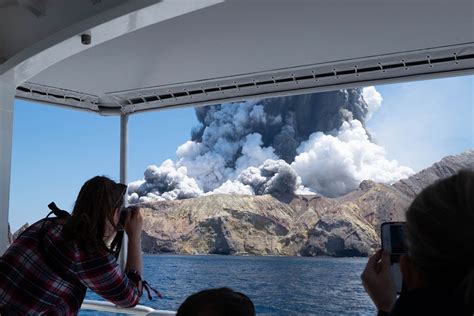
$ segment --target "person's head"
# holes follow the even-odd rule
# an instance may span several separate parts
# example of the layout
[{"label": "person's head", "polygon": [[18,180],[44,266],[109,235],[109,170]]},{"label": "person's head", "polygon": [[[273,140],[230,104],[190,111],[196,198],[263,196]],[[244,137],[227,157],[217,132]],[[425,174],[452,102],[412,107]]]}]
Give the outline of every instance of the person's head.
[{"label": "person's head", "polygon": [[215,289],[209,289],[201,291],[190,296],[182,303],[177,312],[177,316],[246,316],[255,316],[255,308],[251,300],[245,295],[228,288],[217,288]]},{"label": "person's head", "polygon": [[402,272],[405,280],[409,283],[417,283],[425,286],[456,290],[462,291],[466,296],[467,301],[471,306],[474,301],[474,171],[462,171],[457,174],[439,181],[427,187],[413,201],[406,214],[408,256],[402,259]]},{"label": "person's head", "polygon": [[75,203],[71,218],[69,218],[63,231],[67,240],[77,242],[83,245],[87,245],[88,249],[93,250],[98,250],[107,249],[105,242],[116,230],[119,216],[119,210],[123,203],[127,187],[123,184],[119,184],[108,178],[103,176],[97,176],[84,183],[79,193]]}]

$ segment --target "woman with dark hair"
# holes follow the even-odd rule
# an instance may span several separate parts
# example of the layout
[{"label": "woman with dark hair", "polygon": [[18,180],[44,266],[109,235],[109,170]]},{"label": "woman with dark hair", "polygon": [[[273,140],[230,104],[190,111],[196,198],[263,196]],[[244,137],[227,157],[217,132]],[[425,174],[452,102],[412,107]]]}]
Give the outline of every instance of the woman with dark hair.
[{"label": "woman with dark hair", "polygon": [[462,171],[455,175],[439,181],[424,189],[413,201],[406,214],[407,247],[408,255],[401,256],[400,263],[404,283],[407,289],[397,298],[390,275],[390,255],[379,251],[370,258],[362,275],[363,285],[379,311],[379,315],[473,315],[474,311],[474,171]]},{"label": "woman with dark hair", "polygon": [[48,218],[41,220],[27,228],[12,244],[0,259],[0,315],[29,315],[33,314],[66,315],[77,314],[84,299],[87,287],[107,300],[121,307],[131,307],[137,304],[142,292],[142,260],[140,239],[142,226],[142,215],[139,209],[127,213],[125,230],[129,238],[127,262],[124,273],[120,268],[108,245],[117,232],[120,213],[127,187],[122,184],[118,184],[106,177],[98,176],[87,181],[80,190],[71,216],[55,218]]}]

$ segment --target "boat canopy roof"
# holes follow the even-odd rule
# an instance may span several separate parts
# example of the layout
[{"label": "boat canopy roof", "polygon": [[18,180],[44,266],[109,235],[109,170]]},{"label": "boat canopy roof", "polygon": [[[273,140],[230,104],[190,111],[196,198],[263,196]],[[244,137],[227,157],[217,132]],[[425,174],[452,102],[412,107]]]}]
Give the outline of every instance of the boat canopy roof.
[{"label": "boat canopy roof", "polygon": [[0,0],[0,79],[14,82],[17,97],[105,114],[129,114],[143,111],[191,105],[200,105],[364,86],[375,84],[470,74],[474,73],[474,2],[470,0],[420,0],[416,1],[366,0],[359,1],[339,0],[324,1],[264,0],[172,0],[168,1],[82,0]]}]

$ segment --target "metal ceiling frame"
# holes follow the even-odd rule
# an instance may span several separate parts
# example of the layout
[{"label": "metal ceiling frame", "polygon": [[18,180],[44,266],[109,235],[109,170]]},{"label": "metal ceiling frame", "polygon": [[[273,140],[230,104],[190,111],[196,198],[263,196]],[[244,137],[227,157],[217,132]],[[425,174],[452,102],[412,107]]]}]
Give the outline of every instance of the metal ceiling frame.
[{"label": "metal ceiling frame", "polygon": [[278,69],[272,72],[255,73],[225,78],[194,82],[107,93],[105,98],[68,90],[26,82],[17,88],[16,97],[24,99],[71,107],[94,112],[104,115],[124,115],[179,107],[198,106],[240,101],[247,99],[263,98],[328,91],[335,89],[361,87],[375,84],[392,83],[410,80],[419,80],[474,74],[474,43],[460,45],[432,50],[427,54],[426,50],[414,52],[362,59],[337,62],[328,64],[310,65],[289,69]]}]

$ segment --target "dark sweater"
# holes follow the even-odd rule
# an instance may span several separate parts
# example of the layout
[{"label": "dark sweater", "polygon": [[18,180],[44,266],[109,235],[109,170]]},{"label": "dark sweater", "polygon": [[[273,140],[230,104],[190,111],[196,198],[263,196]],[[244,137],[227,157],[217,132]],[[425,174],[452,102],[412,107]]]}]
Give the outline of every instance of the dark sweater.
[{"label": "dark sweater", "polygon": [[380,311],[377,316],[383,316],[388,315],[392,316],[407,315],[444,315],[458,315],[462,316],[467,315],[472,316],[474,312],[465,305],[462,295],[455,295],[445,290],[427,288],[423,288],[405,292],[401,294],[394,307],[390,313]]}]

